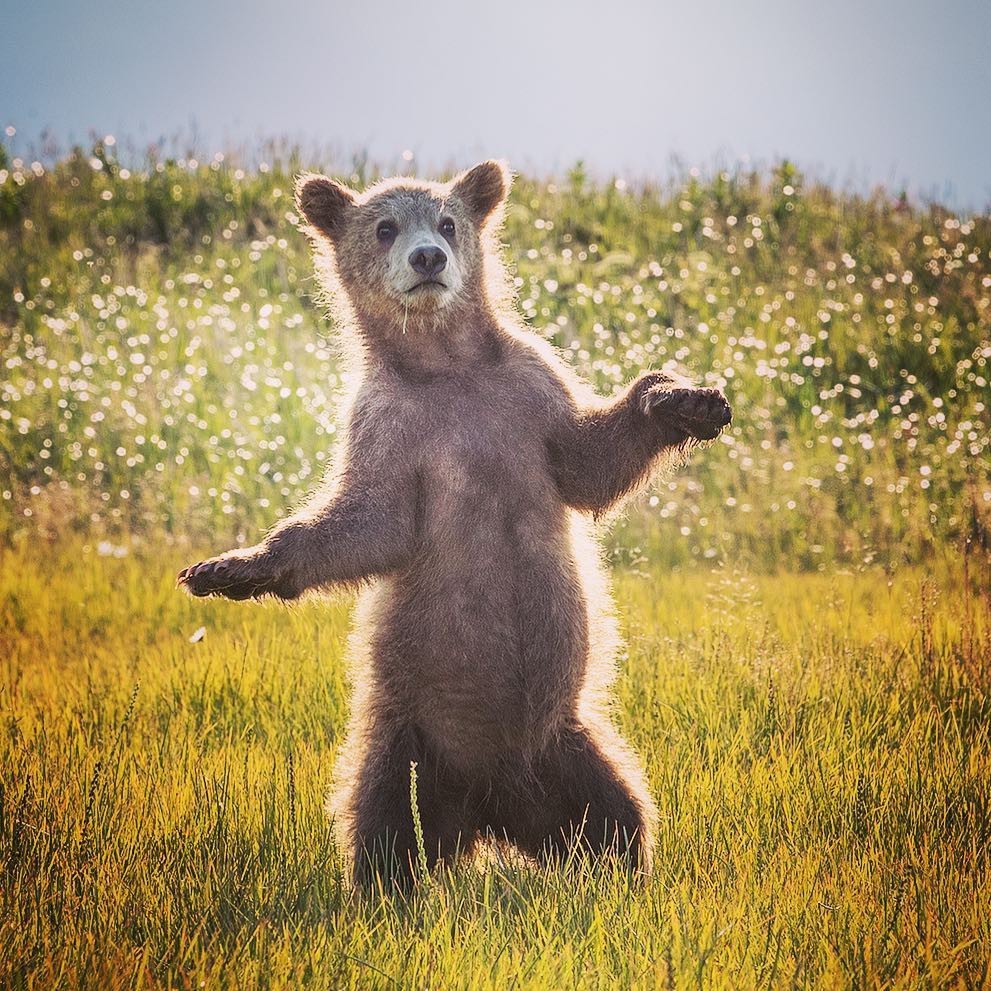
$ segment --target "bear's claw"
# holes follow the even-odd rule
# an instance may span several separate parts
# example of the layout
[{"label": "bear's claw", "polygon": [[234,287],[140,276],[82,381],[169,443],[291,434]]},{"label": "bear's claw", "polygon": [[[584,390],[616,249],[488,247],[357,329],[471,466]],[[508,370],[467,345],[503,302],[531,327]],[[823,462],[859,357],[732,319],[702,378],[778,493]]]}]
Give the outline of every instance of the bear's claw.
[{"label": "bear's claw", "polygon": [[221,559],[201,562],[180,571],[177,577],[177,584],[183,586],[194,596],[201,597],[217,594],[236,599],[247,598],[261,590],[262,585],[245,574],[239,574],[231,559]]},{"label": "bear's claw", "polygon": [[708,388],[699,389],[683,388],[655,388],[647,393],[645,405],[648,413],[662,416],[674,426],[689,436],[701,440],[713,440],[732,421],[732,410],[724,395],[718,389]]},{"label": "bear's claw", "polygon": [[185,588],[193,595],[199,597],[218,595],[231,599],[240,600],[271,594],[283,599],[293,599],[300,593],[284,575],[274,573],[266,566],[264,557],[245,557],[229,556],[197,563],[180,571],[177,576],[177,584]]}]

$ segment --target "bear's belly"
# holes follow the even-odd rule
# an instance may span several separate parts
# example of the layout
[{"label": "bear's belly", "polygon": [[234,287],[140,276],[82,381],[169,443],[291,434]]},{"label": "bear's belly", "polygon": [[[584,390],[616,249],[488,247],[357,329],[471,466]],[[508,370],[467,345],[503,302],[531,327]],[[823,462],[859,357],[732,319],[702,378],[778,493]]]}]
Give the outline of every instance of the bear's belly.
[{"label": "bear's belly", "polygon": [[529,752],[573,714],[584,676],[588,651],[588,614],[584,593],[571,555],[543,547],[524,549],[512,540],[505,547],[481,546],[470,540],[476,553],[429,556],[420,566],[394,580],[389,607],[381,618],[382,649],[375,650],[376,682],[401,709],[408,711],[423,735],[454,764],[467,767],[504,759],[508,753]]}]

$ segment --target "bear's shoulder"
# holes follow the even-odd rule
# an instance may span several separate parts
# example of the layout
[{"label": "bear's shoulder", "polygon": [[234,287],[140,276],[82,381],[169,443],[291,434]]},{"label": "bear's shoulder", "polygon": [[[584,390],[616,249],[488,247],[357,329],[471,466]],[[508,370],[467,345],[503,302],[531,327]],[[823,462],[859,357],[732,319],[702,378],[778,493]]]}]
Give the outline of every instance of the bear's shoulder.
[{"label": "bear's shoulder", "polygon": [[516,329],[511,336],[515,349],[514,359],[517,365],[513,372],[521,375],[529,390],[542,397],[547,408],[562,414],[594,402],[594,397],[588,386],[566,362],[557,349],[549,342],[531,331]]}]

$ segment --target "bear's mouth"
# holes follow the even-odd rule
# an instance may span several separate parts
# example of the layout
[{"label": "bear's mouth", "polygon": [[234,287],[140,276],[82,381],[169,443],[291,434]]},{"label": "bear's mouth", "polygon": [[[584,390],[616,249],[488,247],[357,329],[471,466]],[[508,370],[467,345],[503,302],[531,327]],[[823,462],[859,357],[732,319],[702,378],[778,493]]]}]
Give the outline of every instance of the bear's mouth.
[{"label": "bear's mouth", "polygon": [[437,288],[445,289],[448,287],[445,284],[437,280],[432,279],[428,279],[418,283],[407,290],[407,294],[412,294],[422,289]]}]

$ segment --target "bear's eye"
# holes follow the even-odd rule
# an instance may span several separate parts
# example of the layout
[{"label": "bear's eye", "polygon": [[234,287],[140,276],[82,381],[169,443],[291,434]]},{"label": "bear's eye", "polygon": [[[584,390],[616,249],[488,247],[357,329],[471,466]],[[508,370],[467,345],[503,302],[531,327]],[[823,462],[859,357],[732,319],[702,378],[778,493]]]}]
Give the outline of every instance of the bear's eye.
[{"label": "bear's eye", "polygon": [[444,218],[440,224],[440,232],[446,237],[453,237],[455,233],[455,224],[453,219],[449,218]]},{"label": "bear's eye", "polygon": [[383,220],[377,226],[376,231],[376,235],[379,241],[385,243],[390,243],[397,237],[397,227],[393,222]]}]

